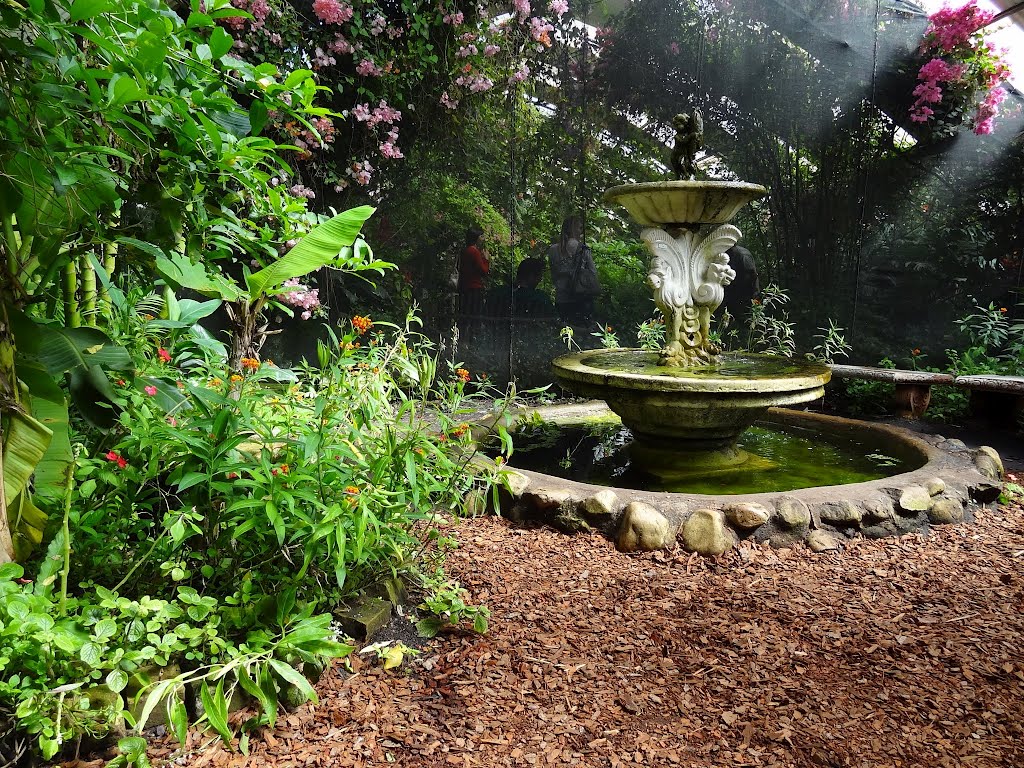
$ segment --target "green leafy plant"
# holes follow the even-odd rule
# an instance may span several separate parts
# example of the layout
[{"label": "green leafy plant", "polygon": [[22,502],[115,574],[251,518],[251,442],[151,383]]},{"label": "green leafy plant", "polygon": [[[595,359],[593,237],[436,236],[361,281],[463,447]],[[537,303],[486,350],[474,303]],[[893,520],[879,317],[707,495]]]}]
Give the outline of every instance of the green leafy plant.
[{"label": "green leafy plant", "polygon": [[618,348],[619,344],[618,337],[611,325],[606,325],[598,323],[597,330],[590,335],[597,338],[603,348],[608,349]]},{"label": "green leafy plant", "polygon": [[472,606],[465,602],[466,592],[458,583],[448,578],[439,570],[433,575],[424,579],[424,585],[427,590],[427,595],[420,607],[432,614],[417,622],[417,630],[424,637],[434,637],[444,629],[458,627],[465,622],[470,622],[474,632],[486,634],[490,612],[486,606]]},{"label": "green leafy plant", "polygon": [[645,320],[638,325],[637,330],[637,340],[640,348],[650,351],[659,351],[664,347],[665,341],[665,328],[664,319],[660,317],[656,317]]},{"label": "green leafy plant", "polygon": [[747,350],[790,357],[794,354],[796,346],[794,328],[784,308],[790,299],[787,292],[774,284],[770,284],[762,290],[760,299],[753,300],[751,308],[746,344]]},{"label": "green leafy plant", "polygon": [[819,340],[808,357],[830,365],[834,363],[836,358],[849,356],[852,346],[846,341],[843,328],[839,326],[830,317],[828,328],[820,328],[821,333],[813,337]]}]

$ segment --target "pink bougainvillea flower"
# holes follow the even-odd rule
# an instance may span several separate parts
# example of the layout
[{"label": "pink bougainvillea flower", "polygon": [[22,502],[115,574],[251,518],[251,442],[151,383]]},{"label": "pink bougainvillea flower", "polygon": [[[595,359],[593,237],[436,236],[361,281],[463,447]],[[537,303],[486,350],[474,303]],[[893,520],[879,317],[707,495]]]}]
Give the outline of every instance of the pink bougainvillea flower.
[{"label": "pink bougainvillea flower", "polygon": [[150,385],[144,387],[144,392],[149,396],[155,396],[157,393],[157,387]]}]

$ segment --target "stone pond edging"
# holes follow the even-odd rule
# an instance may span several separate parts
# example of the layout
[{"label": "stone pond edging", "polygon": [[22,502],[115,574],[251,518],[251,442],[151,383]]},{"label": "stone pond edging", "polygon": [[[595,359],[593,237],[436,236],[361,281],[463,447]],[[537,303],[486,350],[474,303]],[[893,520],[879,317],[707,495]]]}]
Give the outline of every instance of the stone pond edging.
[{"label": "stone pond edging", "polygon": [[[614,540],[621,551],[651,550],[670,547],[678,540],[687,550],[706,555],[720,555],[747,537],[779,548],[803,542],[815,552],[837,549],[842,540],[860,535],[869,538],[896,536],[938,525],[970,521],[979,505],[995,502],[1001,492],[1002,464],[997,452],[986,446],[972,450],[959,441],[933,436],[921,437],[900,428],[787,409],[770,409],[765,421],[849,433],[884,432],[900,452],[926,459],[920,469],[869,482],[779,492],[721,496],[645,491],[592,485],[516,468],[513,454],[509,475],[509,490],[501,491],[500,513],[515,522],[540,521],[568,533],[597,529]],[[588,404],[563,406],[546,406],[518,414],[560,423],[577,423],[598,418],[604,404]]]}]

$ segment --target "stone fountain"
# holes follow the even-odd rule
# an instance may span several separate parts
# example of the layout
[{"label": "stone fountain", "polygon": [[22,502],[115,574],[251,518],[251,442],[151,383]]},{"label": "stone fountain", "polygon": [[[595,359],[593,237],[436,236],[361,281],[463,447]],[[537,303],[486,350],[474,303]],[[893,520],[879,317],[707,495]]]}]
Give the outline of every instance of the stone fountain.
[{"label": "stone fountain", "polygon": [[[724,353],[711,342],[711,318],[723,299],[724,287],[735,277],[726,252],[742,235],[730,222],[744,205],[767,194],[764,187],[742,182],[695,180],[694,158],[701,136],[699,115],[676,117],[675,181],[623,185],[607,190],[605,200],[625,207],[643,229],[640,236],[650,251],[648,282],[666,322],[666,343],[659,352],[630,349],[592,350],[556,358],[553,371],[563,388],[607,403],[555,405],[518,413],[516,447],[501,510],[512,520],[538,519],[565,531],[603,530],[625,551],[676,546],[707,555],[720,555],[745,538],[782,548],[803,541],[815,552],[836,550],[850,538],[895,536],[970,519],[975,509],[999,498],[1002,464],[996,451],[984,446],[972,450],[958,440],[913,435],[902,429],[784,408],[820,398],[831,375],[826,365],[763,355]],[[795,450],[769,452],[776,460],[760,458],[768,439],[794,440]],[[873,465],[854,477],[849,467],[863,458]],[[542,424],[537,450],[530,447],[529,429]],[[753,447],[749,455],[736,443],[741,439]]]},{"label": "stone fountain", "polygon": [[735,277],[727,252],[741,237],[740,229],[729,223],[744,205],[767,194],[766,188],[752,183],[693,179],[693,157],[700,143],[686,127],[699,120],[699,114],[676,116],[677,136],[673,160],[678,178],[689,173],[690,179],[616,186],[606,191],[605,201],[623,206],[643,229],[640,236],[651,254],[647,282],[665,319],[666,343],[660,353],[634,349],[598,350],[563,356],[553,362],[558,383],[577,394],[603,399],[635,435],[637,458],[661,475],[684,454],[686,463],[711,466],[734,465],[749,459],[736,445],[737,437],[771,407],[795,405],[821,398],[831,370],[825,365],[763,355],[722,353],[710,336],[711,317],[724,298],[724,289]]}]

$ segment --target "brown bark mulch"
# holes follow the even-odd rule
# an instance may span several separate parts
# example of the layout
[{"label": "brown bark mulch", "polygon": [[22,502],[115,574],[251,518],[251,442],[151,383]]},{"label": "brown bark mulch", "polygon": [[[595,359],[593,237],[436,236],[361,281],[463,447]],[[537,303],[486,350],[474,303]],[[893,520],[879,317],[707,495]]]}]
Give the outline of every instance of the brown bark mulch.
[{"label": "brown bark mulch", "polygon": [[840,553],[815,555],[804,549],[776,551],[750,543],[714,562],[679,551],[625,556],[597,534],[568,537],[550,530],[519,530],[494,517],[463,522],[453,529],[463,546],[449,554],[449,572],[494,613],[487,635],[456,634],[439,638],[400,670],[387,672],[369,658],[354,675],[336,666],[318,685],[322,703],[287,714],[273,733],[254,737],[248,758],[217,745],[169,758],[185,767],[418,766],[1024,766],[1024,508],[1015,506],[979,513],[977,522],[898,539],[850,541]]}]

